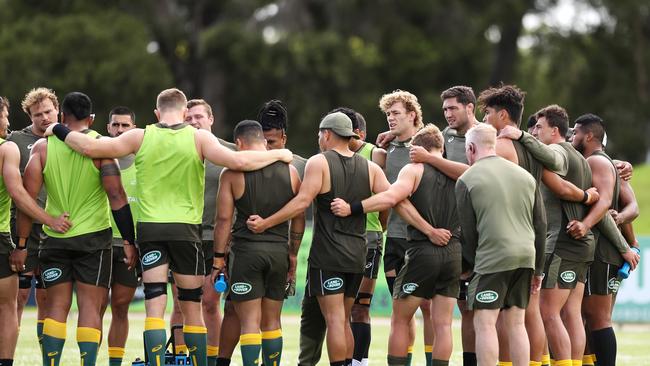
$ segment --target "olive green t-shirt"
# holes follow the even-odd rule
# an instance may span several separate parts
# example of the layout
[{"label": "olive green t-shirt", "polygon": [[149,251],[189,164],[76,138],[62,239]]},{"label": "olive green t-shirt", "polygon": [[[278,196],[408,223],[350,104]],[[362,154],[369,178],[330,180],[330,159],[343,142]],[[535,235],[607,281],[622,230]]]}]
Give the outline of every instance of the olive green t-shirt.
[{"label": "olive green t-shirt", "polygon": [[[409,150],[410,152],[410,139],[401,142],[396,139],[390,142],[390,144],[387,150],[385,173],[388,180],[391,184],[396,181],[400,171],[406,164],[410,163]],[[406,223],[394,209],[391,209],[388,220],[387,229],[387,237],[407,239]]]},{"label": "olive green t-shirt", "polygon": [[443,156],[449,160],[466,164],[468,164],[466,155],[465,142],[466,140],[465,135],[458,133],[458,131],[447,126],[442,132],[444,141],[444,154]]},{"label": "olive green t-shirt", "polygon": [[535,233],[533,227],[533,212],[535,204],[535,195],[536,183],[529,173],[515,164],[497,156],[489,156],[476,161],[458,180],[455,187],[458,212],[463,234],[463,255],[469,263],[474,265],[474,272],[481,274],[501,272],[521,268],[535,268]]}]

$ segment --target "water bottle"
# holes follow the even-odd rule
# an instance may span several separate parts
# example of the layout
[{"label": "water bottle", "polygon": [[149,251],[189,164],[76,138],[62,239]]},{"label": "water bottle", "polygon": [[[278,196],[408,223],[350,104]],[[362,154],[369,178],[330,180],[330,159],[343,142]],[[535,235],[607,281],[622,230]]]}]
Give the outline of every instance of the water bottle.
[{"label": "water bottle", "polygon": [[[625,262],[621,267],[618,272],[618,276],[623,279],[627,279],[629,277],[631,268],[629,263]],[[636,247],[634,247],[630,248],[638,254],[640,254],[640,250]]]},{"label": "water bottle", "polygon": [[145,362],[139,358],[136,358],[136,360],[132,362],[132,366],[145,366]]},{"label": "water bottle", "polygon": [[214,284],[214,288],[216,292],[221,293],[222,293],[226,290],[228,286],[224,273],[220,273],[217,279]]}]

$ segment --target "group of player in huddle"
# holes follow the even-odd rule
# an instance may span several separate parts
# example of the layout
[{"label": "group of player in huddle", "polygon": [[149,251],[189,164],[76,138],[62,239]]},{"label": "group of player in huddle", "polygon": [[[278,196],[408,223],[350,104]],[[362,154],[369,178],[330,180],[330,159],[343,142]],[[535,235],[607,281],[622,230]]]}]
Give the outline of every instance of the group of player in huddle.
[{"label": "group of player in huddle", "polygon": [[[257,119],[238,122],[231,144],[211,134],[214,117],[210,105],[201,99],[188,100],[179,89],[165,89],[157,96],[155,114],[159,122],[137,129],[134,114],[128,107],[114,107],[109,114],[106,138],[91,129],[94,119],[91,99],[80,91],[67,94],[60,105],[52,89],[32,88],[21,104],[32,125],[8,135],[8,99],[0,97],[0,257],[0,318],[6,329],[0,333],[0,366],[12,365],[23,308],[35,281],[38,310],[37,332],[44,366],[59,365],[66,337],[66,322],[75,290],[78,308],[77,337],[82,365],[95,365],[102,336],[102,317],[110,303],[112,316],[107,338],[110,366],[122,365],[128,333],[128,308],[140,281],[144,287],[146,315],[144,341],[148,365],[164,366],[167,336],[165,314],[169,277],[175,302],[170,324],[179,324],[175,353],[186,352],[193,365],[227,366],[238,342],[244,366],[279,366],[282,354],[281,310],[284,299],[295,292],[297,256],[305,228],[305,212],[313,211],[313,232],[301,315],[299,366],[317,365],[325,341],[331,366],[367,365],[371,338],[370,305],[382,261],[393,304],[387,365],[411,365],[415,332],[414,315],[419,308],[423,316],[426,366],[448,365],[452,352],[452,316],[455,305],[461,310],[463,365],[615,365],[617,343],[610,319],[620,281],[618,270],[626,262],[633,270],[640,260],[632,225],[639,212],[631,185],[632,165],[612,159],[605,152],[605,122],[593,113],[579,116],[570,130],[568,113],[559,105],[546,106],[529,117],[528,132],[520,130],[525,93],[513,85],[503,85],[483,90],[477,99],[471,87],[453,86],[440,94],[447,128],[423,123],[422,109],[415,94],[400,90],[383,95],[378,102],[390,129],[377,137],[377,146],[365,141],[367,123],[360,113],[342,106],[325,114],[316,128],[320,152],[307,160],[287,150],[287,109],[280,100],[270,100],[259,109]],[[222,317],[220,296],[212,285],[222,273],[229,280]],[[484,116],[482,123],[474,117],[479,107]]]}]

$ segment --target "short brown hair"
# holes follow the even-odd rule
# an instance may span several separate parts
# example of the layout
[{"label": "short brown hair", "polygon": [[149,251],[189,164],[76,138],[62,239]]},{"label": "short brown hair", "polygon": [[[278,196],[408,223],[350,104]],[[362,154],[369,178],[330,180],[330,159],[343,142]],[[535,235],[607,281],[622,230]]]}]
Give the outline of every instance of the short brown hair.
[{"label": "short brown hair", "polygon": [[205,100],[201,99],[192,99],[187,102],[187,108],[190,109],[196,106],[204,106],[205,109],[209,118],[213,116],[212,108],[211,107]]},{"label": "short brown hair", "polygon": [[6,97],[0,96],[0,111],[5,108],[9,109],[10,105],[9,101]]},{"label": "short brown hair", "polygon": [[54,91],[48,88],[43,87],[39,87],[30,90],[25,96],[21,104],[23,111],[29,116],[31,117],[30,108],[46,99],[49,99],[57,110],[59,109],[59,103]]},{"label": "short brown hair", "polygon": [[429,123],[417,132],[412,139],[411,144],[423,147],[428,151],[431,151],[432,149],[441,150],[443,147],[443,137],[441,132],[437,126],[433,124]]},{"label": "short brown hair", "polygon": [[561,137],[565,137],[568,131],[569,117],[565,109],[560,106],[556,104],[554,104],[545,107],[536,112],[535,116],[537,121],[540,117],[544,117],[550,127],[557,127]]},{"label": "short brown hair", "polygon": [[481,92],[479,96],[479,103],[483,111],[486,107],[491,107],[497,110],[506,110],[508,113],[511,120],[519,125],[522,116],[524,99],[526,93],[514,85],[502,85],[500,86],[487,89]]},{"label": "short brown hair", "polygon": [[161,111],[176,110],[180,110],[187,107],[187,99],[184,93],[180,90],[176,88],[169,88],[171,89],[166,89],[160,92],[157,98],[156,107],[157,110]]},{"label": "short brown hair", "polygon": [[461,86],[454,86],[442,92],[440,98],[444,101],[445,99],[454,98],[460,103],[464,105],[471,103],[476,106],[476,97],[472,88],[467,86]]},{"label": "short brown hair", "polygon": [[380,100],[379,105],[380,109],[385,112],[394,104],[398,102],[402,103],[407,111],[408,112],[415,112],[416,115],[414,121],[416,127],[420,128],[423,126],[421,105],[419,104],[418,99],[415,95],[407,91],[397,89],[391,93],[383,95]]}]

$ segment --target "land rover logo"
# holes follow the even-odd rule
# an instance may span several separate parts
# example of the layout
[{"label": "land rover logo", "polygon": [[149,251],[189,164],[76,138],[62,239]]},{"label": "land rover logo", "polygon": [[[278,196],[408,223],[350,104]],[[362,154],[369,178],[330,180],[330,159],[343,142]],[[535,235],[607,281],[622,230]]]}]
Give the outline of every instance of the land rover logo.
[{"label": "land rover logo", "polygon": [[620,286],[620,281],[619,281],[615,278],[611,278],[608,282],[608,288],[612,290],[613,292],[617,292]]},{"label": "land rover logo", "polygon": [[249,293],[252,289],[252,287],[250,284],[242,282],[236,282],[238,283],[233,283],[231,286],[231,290],[233,293],[241,295]]},{"label": "land rover logo", "polygon": [[418,284],[414,283],[406,283],[408,284],[404,284],[402,287],[403,292],[407,294],[411,294],[418,286]]},{"label": "land rover logo", "polygon": [[343,285],[343,281],[341,278],[335,277],[336,278],[331,278],[324,282],[323,285],[325,289],[332,291],[340,289]]},{"label": "land rover logo", "polygon": [[560,274],[560,278],[565,282],[569,283],[573,282],[576,278],[576,275],[574,271],[565,271]]},{"label": "land rover logo", "polygon": [[162,256],[160,251],[157,250],[146,253],[143,257],[142,260],[142,264],[146,266],[154,263],[158,261],[161,257]]},{"label": "land rover logo", "polygon": [[477,293],[476,298],[477,301],[483,303],[491,303],[497,300],[498,299],[498,295],[499,294],[494,291],[490,290],[488,290]]},{"label": "land rover logo", "polygon": [[60,278],[62,274],[62,270],[58,268],[51,268],[43,272],[42,276],[45,282],[46,281],[51,282],[56,280]]}]

